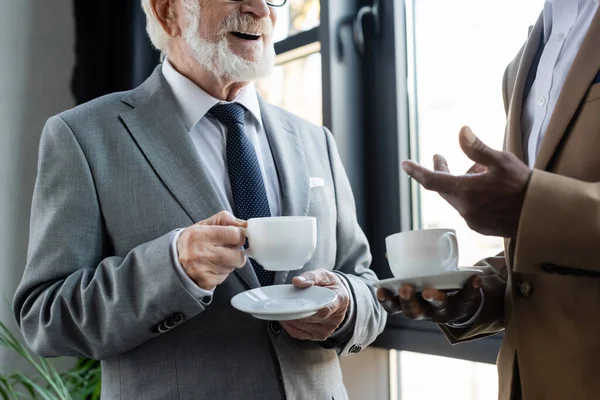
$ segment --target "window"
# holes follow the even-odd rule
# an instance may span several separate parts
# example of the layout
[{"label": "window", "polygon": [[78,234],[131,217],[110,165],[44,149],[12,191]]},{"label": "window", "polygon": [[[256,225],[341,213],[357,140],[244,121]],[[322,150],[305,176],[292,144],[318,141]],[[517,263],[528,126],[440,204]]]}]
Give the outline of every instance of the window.
[{"label": "window", "polygon": [[[433,155],[439,153],[445,156],[453,173],[462,175],[472,164],[458,146],[458,132],[463,125],[469,125],[484,142],[499,150],[502,146],[505,124],[505,117],[502,99],[502,78],[504,70],[526,40],[529,26],[535,23],[542,9],[544,0],[525,2],[514,0],[493,3],[474,0],[459,0],[451,2],[436,0],[408,0],[400,2],[382,0],[381,5],[381,33],[379,37],[367,35],[366,79],[366,129],[369,140],[368,158],[373,170],[367,189],[372,198],[368,208],[371,224],[368,232],[374,259],[373,267],[381,278],[391,277],[385,256],[384,237],[402,230],[441,227],[457,229],[461,266],[469,266],[484,257],[494,255],[502,249],[501,239],[480,235],[470,230],[457,212],[435,193],[423,190],[400,171],[400,162],[406,159],[414,159],[431,169]],[[432,376],[431,368],[444,368],[446,374],[461,372],[448,382],[444,397],[453,396],[463,399],[494,399],[497,395],[497,375],[494,366],[502,335],[451,347],[436,326],[430,323],[410,321],[400,316],[389,316],[387,329],[377,341],[379,346],[391,349],[390,359],[398,359],[392,374],[392,393],[403,399],[436,398],[431,385],[425,385],[417,375]]]},{"label": "window", "polygon": [[278,19],[274,34],[277,54],[276,65],[270,76],[257,82],[257,88],[267,101],[283,108],[318,125],[322,125],[323,121],[322,102],[323,97],[322,84],[322,78],[321,47],[318,35],[318,28],[320,20],[320,0],[289,0],[285,6],[277,9]]},{"label": "window", "polygon": [[[484,257],[496,254],[502,247],[501,239],[479,235],[468,228],[458,213],[435,193],[425,191],[410,181],[400,168],[401,161],[412,158],[431,168],[433,154],[440,153],[446,157],[453,172],[462,175],[472,164],[458,147],[457,135],[462,125],[469,125],[484,142],[497,149],[501,148],[505,122],[501,86],[504,69],[527,38],[528,30],[541,12],[544,0],[526,2],[511,0],[493,3],[474,0],[443,1],[439,0],[379,0],[381,32],[375,34],[371,16],[363,24],[366,44],[364,57],[356,54],[353,41],[352,19],[361,5],[370,4],[372,0],[290,0],[287,6],[279,10],[279,22],[276,32],[277,66],[269,78],[258,83],[259,90],[270,102],[281,106],[317,124],[323,124],[332,130],[353,189],[360,223],[368,237],[373,255],[373,268],[382,279],[391,276],[385,257],[385,237],[402,230],[441,227],[456,228],[459,241],[461,266],[469,266]],[[478,400],[494,399],[497,395],[497,377],[494,365],[502,335],[451,347],[435,325],[390,316],[387,328],[375,344],[390,351],[392,391],[404,400],[436,397],[434,385],[428,385],[421,380],[437,368],[436,376],[446,376],[444,397]]]},{"label": "window", "polygon": [[[398,357],[399,367],[399,398],[403,400],[417,400],[442,398],[446,400],[497,400],[498,392],[497,372],[494,365],[437,356],[406,352],[400,352]],[[432,377],[435,377],[435,383],[432,382]]]},{"label": "window", "polygon": [[318,26],[320,21],[320,4],[319,0],[288,0],[285,6],[277,9],[278,15],[278,21],[275,29],[274,36],[276,41],[280,41],[297,33],[309,30]]},{"label": "window", "polygon": [[318,125],[322,125],[323,121],[322,104],[321,56],[319,42],[289,53],[299,53],[290,57],[287,53],[278,57],[278,62],[271,75],[257,83],[257,88],[268,102],[279,106]]},{"label": "window", "polygon": [[[416,102],[417,124],[411,128],[419,147],[416,156],[422,164],[431,167],[433,154],[440,153],[445,156],[453,173],[462,174],[473,164],[463,153],[458,144],[458,132],[463,125],[469,125],[475,134],[492,148],[501,149],[504,132],[505,116],[502,99],[501,84],[504,70],[526,39],[529,26],[535,22],[543,6],[543,0],[526,2],[513,0],[492,3],[475,0],[460,0],[449,2],[434,0],[414,0],[414,78],[417,85],[412,99]],[[469,229],[459,214],[438,195],[420,188],[415,219],[422,228],[451,227],[456,229],[459,242],[461,266],[469,266],[484,257],[493,255],[502,250],[502,239],[483,236]]]}]

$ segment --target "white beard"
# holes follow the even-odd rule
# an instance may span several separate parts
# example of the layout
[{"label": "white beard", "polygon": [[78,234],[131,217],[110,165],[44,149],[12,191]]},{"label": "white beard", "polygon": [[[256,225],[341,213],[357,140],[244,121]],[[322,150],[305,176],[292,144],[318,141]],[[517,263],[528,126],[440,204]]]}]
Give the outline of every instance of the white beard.
[{"label": "white beard", "polygon": [[[197,62],[211,74],[220,79],[228,79],[237,82],[248,82],[268,76],[272,71],[275,60],[275,52],[273,46],[266,46],[262,54],[255,60],[251,61],[243,58],[232,51],[225,34],[217,43],[210,42],[199,36],[198,32],[200,11],[197,7],[192,6],[187,11],[187,26],[183,34],[184,40],[190,50],[192,55]],[[224,31],[228,32],[233,30],[225,28]]]}]

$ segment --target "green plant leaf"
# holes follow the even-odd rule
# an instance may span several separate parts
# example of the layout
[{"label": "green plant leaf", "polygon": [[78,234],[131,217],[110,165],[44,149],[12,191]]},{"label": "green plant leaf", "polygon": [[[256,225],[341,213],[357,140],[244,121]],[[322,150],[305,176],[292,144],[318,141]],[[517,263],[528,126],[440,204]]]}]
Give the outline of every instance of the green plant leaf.
[{"label": "green plant leaf", "polygon": [[3,400],[9,400],[18,399],[18,395],[16,391],[11,383],[9,379],[3,376],[0,376],[0,395],[2,399]]},{"label": "green plant leaf", "polygon": [[34,387],[32,386],[27,382],[22,380],[22,377],[18,374],[16,373],[11,376],[11,378],[15,383],[17,385],[24,387],[28,394],[29,394],[30,398],[34,399],[37,398],[36,392]]},{"label": "green plant leaf", "polygon": [[[8,348],[18,354],[26,361],[35,368],[39,377],[27,377],[18,371],[9,377],[0,375],[0,400],[38,399],[51,400],[99,400],[101,391],[101,370],[100,361],[83,358],[79,359],[72,369],[62,374],[57,371],[47,359],[34,356],[29,349],[25,346],[8,330],[7,326],[0,322],[0,346]],[[22,393],[16,389],[21,387],[28,393]]]},{"label": "green plant leaf", "polygon": [[26,376],[20,372],[13,374],[18,381],[18,382],[26,388],[28,392],[33,393],[40,396],[45,400],[56,400],[57,398],[52,392],[47,389],[42,387]]}]

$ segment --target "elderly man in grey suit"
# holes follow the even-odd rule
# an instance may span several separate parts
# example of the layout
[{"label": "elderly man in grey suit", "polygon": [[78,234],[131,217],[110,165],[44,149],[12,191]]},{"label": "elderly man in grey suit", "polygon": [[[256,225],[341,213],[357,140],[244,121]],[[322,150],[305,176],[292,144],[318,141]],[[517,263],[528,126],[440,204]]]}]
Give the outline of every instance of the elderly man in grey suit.
[{"label": "elderly man in grey suit", "polygon": [[[41,137],[38,177],[34,192],[28,262],[14,301],[15,314],[28,345],[41,356],[81,356],[102,360],[102,399],[346,399],[338,356],[359,352],[380,334],[386,318],[369,283],[376,277],[369,267],[371,259],[366,238],[357,223],[352,194],[331,133],[264,102],[250,82],[268,74],[274,62],[272,32],[280,0],[143,0],[151,41],[168,56],[145,83],[130,92],[112,94],[50,118]],[[279,215],[316,216],[319,241],[313,258],[301,271],[273,273],[246,259],[242,250],[245,238],[242,230],[248,218]],[[282,323],[261,321],[230,306],[231,297],[252,288],[290,282],[301,288],[317,285],[336,291],[337,301],[311,317]]]}]

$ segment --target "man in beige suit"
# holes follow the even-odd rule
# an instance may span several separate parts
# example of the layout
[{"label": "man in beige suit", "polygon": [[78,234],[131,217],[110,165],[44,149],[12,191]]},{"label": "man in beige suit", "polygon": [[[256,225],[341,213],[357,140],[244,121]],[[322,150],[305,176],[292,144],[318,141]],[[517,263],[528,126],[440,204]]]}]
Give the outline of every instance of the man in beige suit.
[{"label": "man in beige suit", "polygon": [[503,86],[507,123],[504,151],[491,150],[466,127],[460,132],[459,141],[464,153],[476,163],[465,175],[452,176],[442,155],[434,156],[434,172],[408,161],[403,164],[404,171],[427,189],[437,191],[463,216],[471,228],[481,233],[505,238],[505,252],[480,262],[485,274],[469,281],[463,289],[454,293],[445,293],[429,288],[417,294],[411,286],[403,286],[397,294],[381,291],[377,295],[389,312],[401,312],[412,319],[428,319],[438,323],[450,342],[457,343],[484,337],[504,330],[505,337],[498,359],[499,399],[600,399],[600,33],[600,14],[597,0],[549,0],[523,48],[506,70]]}]

